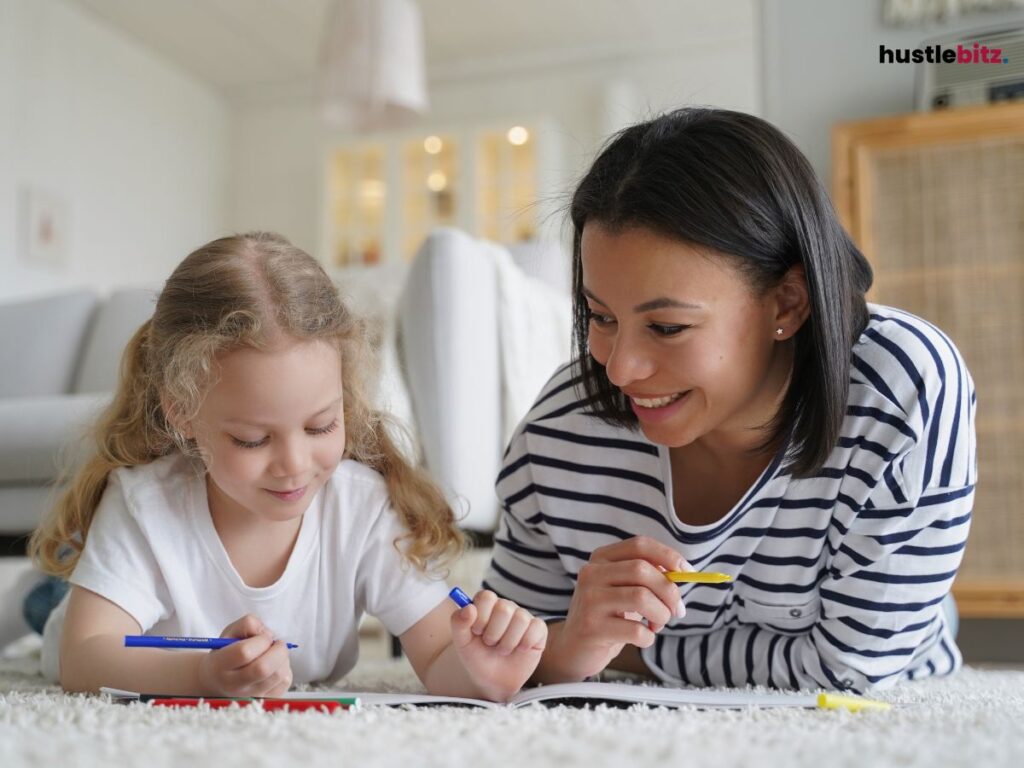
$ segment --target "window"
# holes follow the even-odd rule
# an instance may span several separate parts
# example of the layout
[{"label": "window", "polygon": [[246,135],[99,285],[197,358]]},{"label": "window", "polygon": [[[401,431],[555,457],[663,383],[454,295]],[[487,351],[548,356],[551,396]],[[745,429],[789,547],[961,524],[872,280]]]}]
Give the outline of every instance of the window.
[{"label": "window", "polygon": [[371,142],[345,144],[331,149],[328,157],[326,243],[332,267],[411,260],[431,229],[441,226],[455,226],[481,237],[503,243],[521,242],[536,237],[540,220],[538,196],[543,184],[540,158],[544,134],[536,125],[513,124],[465,130],[384,137]]}]

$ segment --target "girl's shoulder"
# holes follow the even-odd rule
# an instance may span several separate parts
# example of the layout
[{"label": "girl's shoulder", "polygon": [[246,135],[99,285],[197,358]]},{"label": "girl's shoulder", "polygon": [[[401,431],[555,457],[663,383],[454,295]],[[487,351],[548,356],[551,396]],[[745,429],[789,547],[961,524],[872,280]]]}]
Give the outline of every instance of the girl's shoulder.
[{"label": "girl's shoulder", "polygon": [[337,498],[350,499],[364,505],[375,502],[379,504],[388,500],[388,493],[386,481],[380,473],[368,466],[355,460],[346,458],[342,460],[334,470],[325,487],[325,491]]},{"label": "girl's shoulder", "polygon": [[161,493],[171,488],[180,488],[183,484],[202,476],[203,472],[200,464],[176,451],[170,454],[153,460],[147,463],[128,467],[120,467],[111,471],[108,484],[120,485],[125,493],[133,495]]}]

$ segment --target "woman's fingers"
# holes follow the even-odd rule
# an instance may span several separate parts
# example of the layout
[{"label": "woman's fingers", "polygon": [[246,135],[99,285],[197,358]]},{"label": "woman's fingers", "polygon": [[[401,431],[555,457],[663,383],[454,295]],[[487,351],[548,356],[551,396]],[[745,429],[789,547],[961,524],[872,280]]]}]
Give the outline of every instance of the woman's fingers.
[{"label": "woman's fingers", "polygon": [[678,551],[663,543],[646,536],[638,536],[596,549],[591,555],[590,562],[612,562],[636,560],[644,560],[656,568],[660,567],[666,570],[692,570]]},{"label": "woman's fingers", "polygon": [[[584,590],[586,595],[599,592],[603,593],[609,588],[619,588],[626,591],[616,595],[617,612],[636,611],[653,623],[665,624],[673,618],[680,616],[680,595],[678,587],[666,578],[660,570],[643,560],[608,562],[591,562],[581,567],[577,580],[577,591]],[[661,607],[652,602],[653,598]]]}]

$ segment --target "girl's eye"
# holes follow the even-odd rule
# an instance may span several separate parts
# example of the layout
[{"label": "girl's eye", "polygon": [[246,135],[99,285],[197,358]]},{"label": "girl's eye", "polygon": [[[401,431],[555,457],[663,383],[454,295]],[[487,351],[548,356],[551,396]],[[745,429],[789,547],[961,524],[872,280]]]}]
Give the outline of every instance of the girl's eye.
[{"label": "girl's eye", "polygon": [[607,315],[601,314],[589,309],[587,311],[588,321],[600,326],[604,325],[608,325],[614,322],[613,318]]},{"label": "girl's eye", "polygon": [[338,420],[336,419],[330,423],[322,427],[312,428],[306,430],[308,434],[315,435],[322,435],[330,433],[336,430],[338,426]]},{"label": "girl's eye", "polygon": [[[269,441],[269,437],[264,437],[258,440],[252,441],[248,441],[242,440],[233,436],[230,436],[234,444],[240,448],[251,449],[255,449],[263,446]],[[336,419],[328,424],[321,427],[309,428],[305,430],[307,434],[314,435],[322,435],[330,433],[337,429],[340,422]]]},{"label": "girl's eye", "polygon": [[251,449],[259,448],[267,442],[268,438],[265,437],[255,441],[247,441],[241,440],[231,435],[231,439],[235,445],[242,448]]},{"label": "girl's eye", "polygon": [[647,326],[658,335],[667,337],[676,335],[692,326],[686,325],[668,325],[653,323]]}]

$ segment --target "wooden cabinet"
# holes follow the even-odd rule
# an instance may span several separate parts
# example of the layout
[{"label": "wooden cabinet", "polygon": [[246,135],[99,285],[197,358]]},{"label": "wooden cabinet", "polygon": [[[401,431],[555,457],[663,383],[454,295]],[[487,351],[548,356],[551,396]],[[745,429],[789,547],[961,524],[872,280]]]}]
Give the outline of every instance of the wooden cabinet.
[{"label": "wooden cabinet", "polygon": [[979,476],[971,532],[954,593],[963,617],[1024,617],[1024,103],[1003,105],[922,113],[841,124],[833,132],[833,196],[840,218],[873,266],[876,278],[869,300],[906,309],[936,324],[950,335],[963,354],[976,383]]}]

